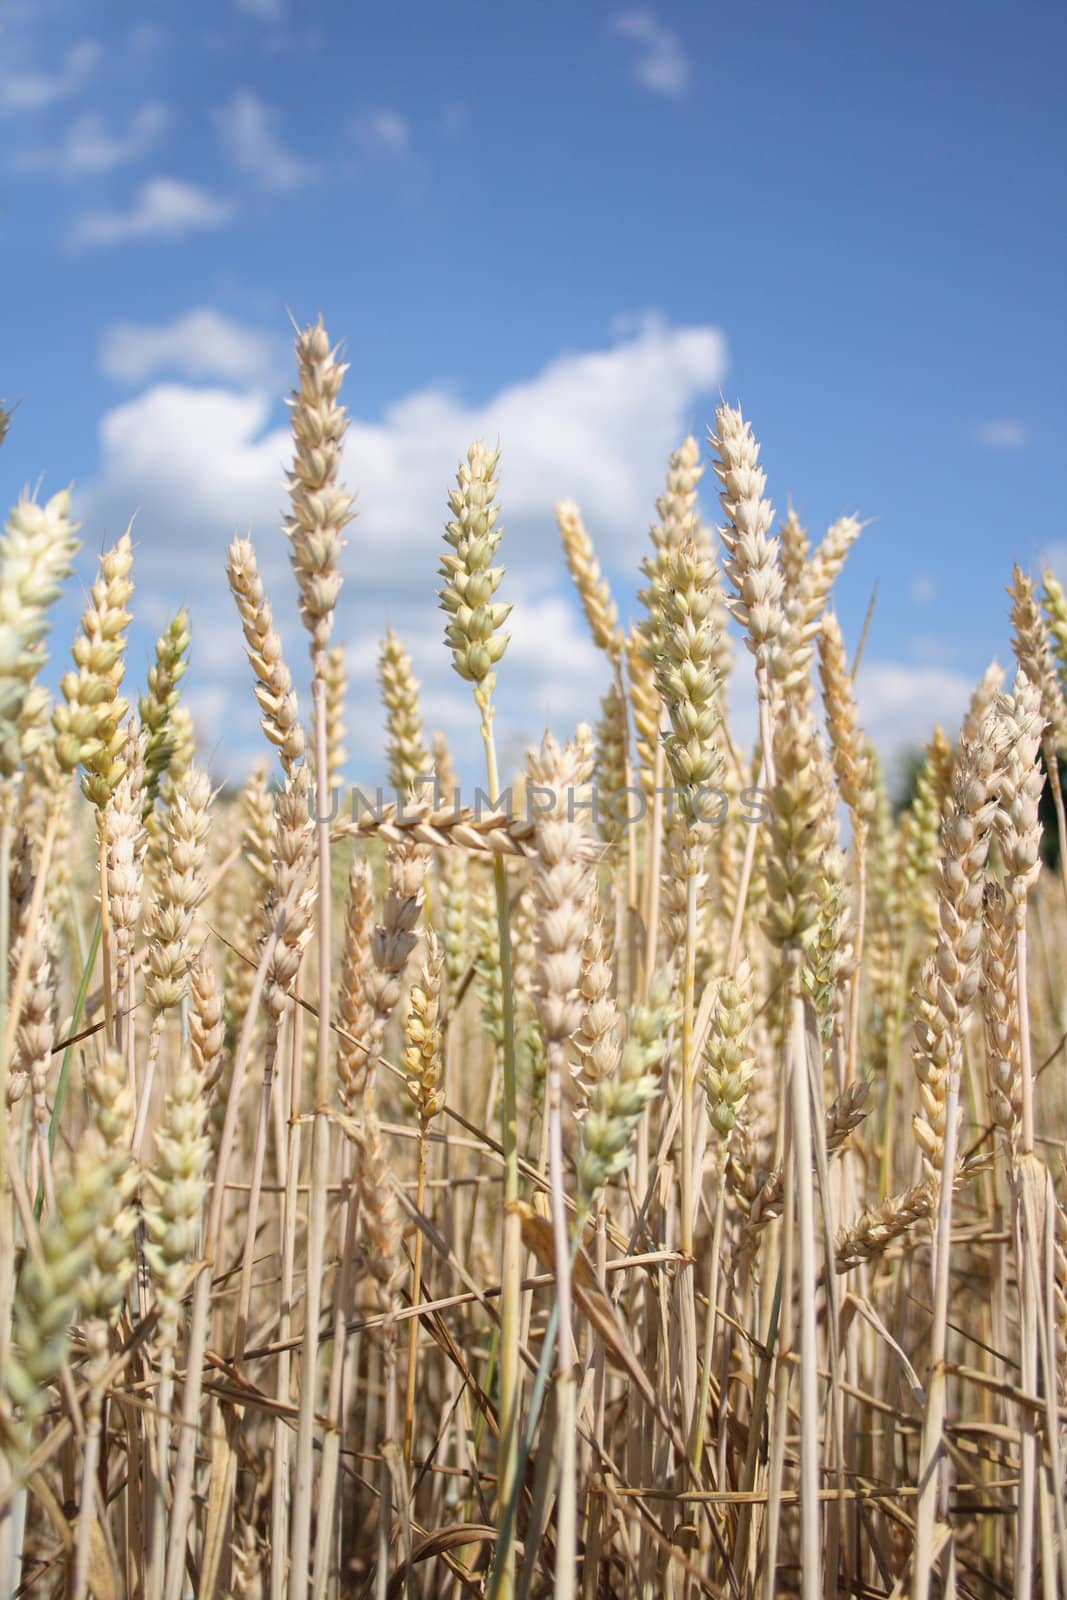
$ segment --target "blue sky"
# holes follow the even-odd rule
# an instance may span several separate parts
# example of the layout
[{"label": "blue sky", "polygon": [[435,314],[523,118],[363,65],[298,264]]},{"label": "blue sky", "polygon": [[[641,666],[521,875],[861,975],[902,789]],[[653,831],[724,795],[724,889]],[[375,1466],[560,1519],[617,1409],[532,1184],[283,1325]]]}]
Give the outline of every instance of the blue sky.
[{"label": "blue sky", "polygon": [[[1067,14],[1050,5],[795,6],[409,4],[402,8],[270,0],[134,6],[66,0],[0,0],[0,395],[22,401],[0,464],[0,494],[8,504],[25,482],[76,483],[86,546],[81,571],[137,510],[139,623],[131,644],[131,679],[142,675],[153,633],[179,598],[194,608],[190,697],[206,752],[220,770],[239,768],[256,742],[255,716],[222,571],[228,538],[252,528],[296,668],[304,656],[278,524],[291,313],[303,321],[321,311],[350,358],[348,479],[360,492],[339,624],[351,655],[353,773],[373,777],[382,734],[373,695],[375,647],[386,618],[409,637],[433,719],[466,749],[473,727],[464,687],[449,673],[432,596],[446,486],[472,434],[499,435],[514,644],[501,675],[501,731],[512,746],[593,710],[604,676],[567,591],[551,508],[564,495],[579,499],[626,614],[668,451],[691,429],[703,438],[720,389],[752,418],[778,508],[791,498],[816,537],[845,510],[873,519],[838,586],[841,622],[854,641],[874,583],[879,597],[858,691],[867,724],[889,749],[954,716],[992,655],[1008,659],[1005,589],[1014,557],[1028,564],[1065,543],[1054,491],[1064,435],[1067,126],[1061,109]],[[52,654],[60,662],[78,609],[76,596],[58,618]]]}]

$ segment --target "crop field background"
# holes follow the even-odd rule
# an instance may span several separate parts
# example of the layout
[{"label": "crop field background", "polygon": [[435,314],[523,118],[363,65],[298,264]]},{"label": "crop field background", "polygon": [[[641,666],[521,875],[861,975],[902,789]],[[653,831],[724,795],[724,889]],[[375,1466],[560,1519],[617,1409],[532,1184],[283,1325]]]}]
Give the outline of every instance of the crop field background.
[{"label": "crop field background", "polygon": [[[1066,139],[1041,100],[1065,23],[1039,6],[1005,39],[989,14],[809,19],[766,7],[766,84],[747,27],[689,6],[502,18],[474,3],[361,20],[259,0],[139,21],[13,1],[0,14],[0,164],[8,187],[0,385],[0,1095],[0,1595],[112,1600],[674,1596],[1046,1599],[1067,1595],[1067,598],[1048,489],[1065,408],[1047,353],[1062,314],[1063,229],[1041,205]],[[979,227],[994,192],[1003,208],[996,248]],[[717,60],[722,105],[699,87]]]}]

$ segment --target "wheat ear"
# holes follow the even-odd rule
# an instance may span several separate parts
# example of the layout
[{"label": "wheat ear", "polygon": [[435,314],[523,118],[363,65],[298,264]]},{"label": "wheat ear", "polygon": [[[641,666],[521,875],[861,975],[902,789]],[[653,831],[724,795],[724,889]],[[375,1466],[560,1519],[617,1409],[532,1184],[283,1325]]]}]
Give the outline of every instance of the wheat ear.
[{"label": "wheat ear", "polygon": [[[810,700],[810,668],[821,616],[850,549],[862,531],[862,524],[854,517],[841,518],[831,526],[813,556],[806,553],[807,539],[792,513],[779,529],[780,551],[785,589],[783,630],[770,652],[770,672],[774,684],[784,694],[800,694]],[[794,546],[787,554],[786,547],[787,528]]]},{"label": "wheat ear", "polygon": [[262,716],[261,726],[268,739],[278,750],[285,770],[289,772],[304,756],[305,740],[290,672],[284,660],[281,640],[274,626],[272,609],[265,595],[253,544],[250,539],[234,538],[228,552],[228,578],[244,631],[246,650],[255,678],[255,692]]},{"label": "wheat ear", "polygon": [[0,777],[9,778],[19,770],[24,754],[20,730],[26,699],[34,692],[35,680],[44,662],[49,609],[59,597],[64,580],[72,574],[79,525],[70,519],[70,491],[62,490],[41,507],[25,492],[11,511],[0,540],[0,764]]},{"label": "wheat ear", "polygon": [[381,646],[379,657],[379,680],[387,717],[387,752],[389,781],[400,800],[428,778],[432,770],[432,759],[424,741],[422,720],[419,708],[419,684],[414,674],[411,659],[402,642],[390,627]]},{"label": "wheat ear", "polygon": [[866,858],[868,825],[874,805],[871,763],[857,716],[853,687],[840,626],[832,611],[823,618],[819,639],[821,678],[833,764],[839,791],[852,821],[857,890],[855,915],[854,966],[850,987],[845,1084],[853,1082],[859,1067],[860,985],[866,914],[867,868]]},{"label": "wheat ear", "polygon": [[162,779],[167,775],[174,746],[173,718],[179,702],[179,685],[187,669],[187,656],[191,638],[191,631],[188,613],[183,606],[176,614],[157,642],[155,663],[149,668],[147,692],[139,698],[138,709],[141,726],[146,734],[144,800],[145,810],[150,811],[154,805]]},{"label": "wheat ear", "polygon": [[785,601],[788,605],[799,585],[811,554],[811,543],[808,529],[802,524],[794,507],[790,504],[787,515],[780,523],[778,529],[780,566],[782,570]]},{"label": "wheat ear", "polygon": [[574,501],[560,501],[556,507],[556,516],[568,568],[583,608],[594,642],[609,658],[616,667],[620,664],[626,638],[619,625],[617,607],[612,597],[610,586],[601,571],[592,540],[583,522],[579,508]]}]

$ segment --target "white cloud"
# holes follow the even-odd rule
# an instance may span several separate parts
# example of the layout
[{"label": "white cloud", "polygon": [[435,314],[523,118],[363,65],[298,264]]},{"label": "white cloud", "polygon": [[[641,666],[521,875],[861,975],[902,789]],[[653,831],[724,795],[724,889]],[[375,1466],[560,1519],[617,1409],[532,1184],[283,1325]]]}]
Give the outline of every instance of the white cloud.
[{"label": "white cloud", "polygon": [[[561,356],[527,379],[505,385],[482,404],[468,405],[440,387],[412,393],[375,421],[354,417],[346,444],[345,477],[358,491],[358,519],[350,529],[338,623],[339,636],[354,644],[353,704],[374,696],[373,652],[388,620],[407,638],[435,716],[459,715],[468,693],[449,668],[435,596],[446,494],[460,457],[474,437],[500,438],[505,597],[513,601],[512,646],[500,675],[498,728],[503,749],[540,736],[547,715],[565,733],[580,715],[594,716],[607,677],[566,587],[552,507],[564,495],[578,498],[606,566],[633,570],[661,491],[666,457],[686,432],[703,396],[710,398],[725,374],[725,342],[714,327],[673,327],[648,317],[637,332],[605,349]],[[137,571],[142,601],[165,588],[172,595],[176,569],[195,618],[194,673],[227,690],[225,726],[231,771],[241,769],[256,746],[256,719],[224,574],[225,550],[234,532],[252,532],[294,672],[306,658],[279,521],[285,509],[284,472],[291,455],[291,438],[265,391],[164,382],[110,411],[101,421],[98,475],[78,499],[86,530],[121,528],[136,509]],[[374,778],[381,745],[380,721],[374,714],[352,719],[353,774]],[[120,346],[119,367],[157,371],[161,346]],[[456,743],[475,773],[478,741],[476,721],[468,714]],[[165,348],[191,362],[200,341],[177,339],[171,330]]]},{"label": "white cloud", "polygon": [[470,118],[470,111],[466,102],[457,99],[448,101],[443,110],[442,117],[443,131],[449,135],[456,135],[462,132],[467,128]]},{"label": "white cloud", "polygon": [[156,22],[141,22],[130,28],[125,37],[126,49],[134,56],[146,57],[158,53],[164,46],[167,36],[166,31]]},{"label": "white cloud", "polygon": [[624,11],[611,19],[610,26],[612,33],[636,45],[633,68],[636,79],[644,87],[654,92],[675,98],[684,94],[689,84],[690,68],[680,39],[676,33],[662,24],[652,10],[636,8]]},{"label": "white cloud", "polygon": [[1044,547],[1038,552],[1037,560],[1042,572],[1050,569],[1059,579],[1062,584],[1067,582],[1067,544],[1061,543],[1056,543],[1049,546]]},{"label": "white cloud", "polygon": [[268,190],[282,192],[294,189],[309,181],[314,175],[312,167],[287,149],[277,129],[278,114],[251,91],[239,89],[217,114],[216,119],[224,145],[235,166]]},{"label": "white cloud", "polygon": [[941,634],[917,634],[909,638],[909,651],[915,661],[927,664],[949,665],[958,659],[960,654],[958,644]]},{"label": "white cloud", "polygon": [[122,382],[140,384],[163,371],[195,380],[217,379],[236,384],[258,384],[273,377],[279,366],[279,344],[270,336],[247,328],[208,307],[201,307],[166,325],[119,323],[105,331],[100,348],[100,368],[107,376]]},{"label": "white cloud", "polygon": [[393,110],[381,109],[366,113],[355,119],[352,125],[353,136],[357,144],[368,154],[384,154],[396,157],[408,154],[412,148],[413,136],[410,122],[401,114]]},{"label": "white cloud", "polygon": [[[346,471],[360,492],[359,544],[374,550],[394,583],[397,548],[435,551],[446,491],[467,444],[476,437],[501,438],[502,503],[511,532],[508,549],[531,566],[557,561],[553,503],[563,495],[577,498],[607,562],[629,562],[642,547],[667,455],[684,432],[698,397],[712,393],[725,373],[725,345],[717,328],[674,327],[649,318],[638,332],[607,349],[560,356],[531,378],[506,385],[482,405],[465,405],[442,387],[417,391],[388,408],[380,421],[353,418],[346,444]],[[269,402],[261,393],[161,384],[107,414],[101,426],[102,463],[94,494],[117,506],[153,500],[164,483],[166,521],[182,537],[202,527],[202,512],[213,503],[215,524],[273,523],[278,507],[279,471],[291,448],[286,427],[268,428]],[[169,495],[176,480],[186,485],[176,501]]]},{"label": "white cloud", "polygon": [[1018,450],[1024,448],[1028,440],[1028,430],[1021,420],[1013,418],[1002,418],[984,421],[975,425],[974,434],[977,443],[985,448],[996,449]]},{"label": "white cloud", "polygon": [[[346,578],[337,613],[337,639],[349,648],[349,778],[369,786],[383,781],[382,724],[375,679],[378,642],[389,623],[406,639],[420,680],[425,725],[443,727],[454,745],[465,783],[481,777],[480,742],[469,689],[450,669],[435,592],[446,491],[471,438],[501,439],[502,597],[513,602],[512,641],[499,673],[497,734],[506,775],[548,724],[565,736],[580,718],[594,719],[609,677],[566,583],[552,510],[558,497],[578,498],[626,617],[668,455],[726,375],[724,342],[714,327],[679,328],[648,318],[605,349],[561,355],[530,377],[504,385],[482,403],[466,404],[441,387],[414,392],[376,418],[353,418],[346,446],[345,477],[360,496],[343,563]],[[139,382],[160,371],[223,377],[226,383],[160,382],[106,413],[101,423],[98,473],[77,501],[88,544],[125,525],[136,510],[138,615],[157,629],[168,609],[183,599],[193,610],[194,640],[188,687],[204,753],[219,773],[238,775],[263,745],[239,628],[224,577],[226,547],[235,532],[252,532],[291,668],[304,689],[307,652],[280,522],[285,509],[284,475],[292,450],[289,431],[255,369],[269,354],[263,337],[203,307],[167,327],[111,331],[103,357],[110,370]],[[955,734],[974,686],[966,675],[935,659],[903,663],[866,657],[856,681],[861,723],[894,768],[894,758],[927,740],[936,721]],[[755,733],[755,715],[747,653],[739,649],[731,699],[736,737],[745,745]],[[706,515],[712,516],[713,489],[705,482]]]},{"label": "white cloud", "polygon": [[937,596],[937,584],[935,579],[930,573],[917,573],[911,579],[910,592],[912,603],[918,606],[929,606]]},{"label": "white cloud", "polygon": [[101,54],[99,46],[91,41],[85,40],[70,46],[58,66],[49,71],[20,70],[10,67],[0,71],[0,115],[12,115],[42,110],[69,97],[81,88],[94,71]]},{"label": "white cloud", "polygon": [[146,238],[180,238],[191,232],[220,227],[230,218],[232,208],[198,186],[179,179],[158,177],[144,182],[128,209],[88,212],[76,221],[69,235],[68,244],[73,249],[111,246],[127,241]]},{"label": "white cloud", "polygon": [[104,173],[142,159],[156,144],[169,119],[167,108],[159,103],[147,103],[134,112],[123,132],[111,131],[99,113],[91,112],[77,118],[57,144],[32,146],[16,152],[12,159],[12,170],[24,173],[48,173],[70,181]]},{"label": "white cloud", "polygon": [[963,674],[935,664],[909,664],[863,659],[856,681],[856,695],[861,723],[867,735],[888,758],[928,741],[935,724],[940,723],[952,737],[957,733],[975,685]]}]

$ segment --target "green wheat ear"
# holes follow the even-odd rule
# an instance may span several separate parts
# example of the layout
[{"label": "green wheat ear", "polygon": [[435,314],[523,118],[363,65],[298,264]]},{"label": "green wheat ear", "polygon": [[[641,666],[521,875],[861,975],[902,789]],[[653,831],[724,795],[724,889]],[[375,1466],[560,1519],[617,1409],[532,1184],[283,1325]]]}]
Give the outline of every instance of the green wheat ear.
[{"label": "green wheat ear", "polygon": [[187,610],[183,606],[176,614],[157,642],[155,662],[149,670],[147,692],[140,697],[138,707],[141,724],[147,734],[145,757],[145,813],[150,812],[154,806],[161,782],[170,765],[175,745],[174,733],[171,724],[179,699],[179,685],[187,670],[191,628]]},{"label": "green wheat ear", "polygon": [[[48,611],[60,595],[62,583],[72,573],[78,525],[70,520],[70,491],[62,490],[41,507],[25,493],[11,511],[0,539],[0,777],[14,776],[27,752],[23,737],[28,703],[44,692],[35,689],[36,678],[45,659],[44,647],[48,628]],[[10,414],[0,411],[0,441],[4,433],[3,419]]]},{"label": "green wheat ear", "polygon": [[491,566],[503,533],[497,522],[500,509],[496,507],[498,451],[491,451],[479,440],[469,447],[467,461],[459,466],[456,488],[448,494],[453,517],[446,524],[445,537],[450,547],[441,557],[440,575],[446,584],[439,592],[440,605],[449,618],[444,634],[458,675],[475,685],[485,699],[490,697],[495,679],[494,668],[504,654],[511,636],[499,632],[510,613],[511,605],[493,601],[505,568]]},{"label": "green wheat ear", "polygon": [[87,799],[102,812],[125,771],[124,750],[127,735],[122,725],[129,705],[120,692],[125,669],[126,632],[132,617],[126,608],[134,590],[131,577],[133,550],[129,528],[116,545],[101,556],[98,576],[72,650],[76,670],[67,672],[62,679],[63,704],[57,704],[54,714],[57,758],[63,770],[71,773],[79,764],[84,768],[82,787]]}]

